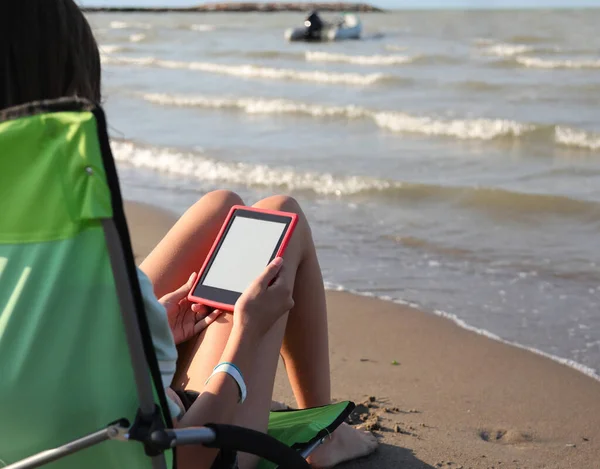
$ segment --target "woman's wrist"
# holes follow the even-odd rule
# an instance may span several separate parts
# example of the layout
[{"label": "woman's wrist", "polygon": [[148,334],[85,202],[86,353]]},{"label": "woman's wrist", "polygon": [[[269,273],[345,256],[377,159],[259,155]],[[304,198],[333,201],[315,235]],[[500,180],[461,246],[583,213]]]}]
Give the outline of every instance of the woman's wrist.
[{"label": "woman's wrist", "polygon": [[258,341],[253,335],[250,330],[244,328],[238,327],[234,324],[224,351],[219,362],[229,362],[238,367],[244,376],[248,376],[251,371],[251,367],[255,360],[255,355],[258,343]]}]

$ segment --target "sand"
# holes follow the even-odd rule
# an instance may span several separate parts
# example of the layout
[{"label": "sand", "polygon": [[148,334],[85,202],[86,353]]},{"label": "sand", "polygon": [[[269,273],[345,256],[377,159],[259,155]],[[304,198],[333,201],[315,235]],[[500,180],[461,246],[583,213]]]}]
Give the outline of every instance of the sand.
[{"label": "sand", "polygon": [[[337,399],[349,399],[361,405],[353,420],[369,426],[380,438],[381,446],[373,456],[339,466],[345,468],[507,468],[600,469],[600,383],[575,370],[528,351],[498,342],[458,327],[450,321],[422,311],[385,301],[338,292],[327,292],[330,327],[330,338],[333,396]],[[126,209],[137,261],[143,259],[176,219],[175,215],[147,205],[128,203]],[[277,378],[274,397],[294,406],[294,401],[282,367]]]}]

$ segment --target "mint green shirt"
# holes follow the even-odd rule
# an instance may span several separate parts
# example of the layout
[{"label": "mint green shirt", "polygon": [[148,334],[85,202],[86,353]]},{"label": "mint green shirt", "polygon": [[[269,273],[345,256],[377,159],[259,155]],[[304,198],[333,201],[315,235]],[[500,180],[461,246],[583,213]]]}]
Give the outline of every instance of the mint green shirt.
[{"label": "mint green shirt", "polygon": [[[163,387],[165,388],[170,387],[176,370],[177,351],[164,306],[159,302],[154,293],[152,283],[143,271],[138,268],[137,272],[149,327],[161,375]],[[172,417],[177,417],[180,413],[180,408],[167,396],[169,406]]]}]

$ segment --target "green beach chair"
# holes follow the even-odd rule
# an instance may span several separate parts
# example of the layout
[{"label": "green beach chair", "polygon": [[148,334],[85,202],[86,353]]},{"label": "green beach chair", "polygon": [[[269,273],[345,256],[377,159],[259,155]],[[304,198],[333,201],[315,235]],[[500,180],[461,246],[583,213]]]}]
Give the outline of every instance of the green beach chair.
[{"label": "green beach chair", "polygon": [[248,452],[262,456],[261,467],[308,467],[304,458],[346,418],[354,406],[348,401],[320,408],[271,413],[268,435],[234,426],[208,424],[200,428],[173,429],[144,310],[117,177],[102,109],[86,100],[62,99],[21,106],[0,112],[0,467],[25,469],[46,465],[57,469],[158,468],[176,467],[174,446],[188,444],[202,444],[211,447]]}]

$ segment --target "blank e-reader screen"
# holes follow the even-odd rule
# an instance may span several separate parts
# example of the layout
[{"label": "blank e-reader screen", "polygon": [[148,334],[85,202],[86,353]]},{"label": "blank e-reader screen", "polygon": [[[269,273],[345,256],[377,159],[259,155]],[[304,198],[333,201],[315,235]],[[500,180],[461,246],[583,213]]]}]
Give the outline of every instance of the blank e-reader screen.
[{"label": "blank e-reader screen", "polygon": [[205,286],[238,292],[242,292],[262,273],[272,257],[286,227],[285,223],[235,216],[213,261],[201,284]]}]

